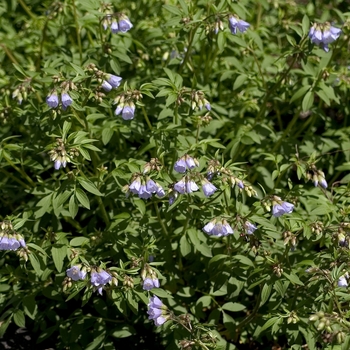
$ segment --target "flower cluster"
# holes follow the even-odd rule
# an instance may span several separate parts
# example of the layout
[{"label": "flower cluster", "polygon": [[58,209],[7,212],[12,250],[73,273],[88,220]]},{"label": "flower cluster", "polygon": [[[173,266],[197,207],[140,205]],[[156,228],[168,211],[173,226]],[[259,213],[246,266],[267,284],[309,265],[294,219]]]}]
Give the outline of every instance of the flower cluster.
[{"label": "flower cluster", "polygon": [[86,276],[86,272],[87,273],[85,268],[81,269],[81,265],[76,265],[66,270],[66,272],[67,276],[73,280],[73,281],[84,280]]},{"label": "flower cluster", "polygon": [[21,247],[26,249],[26,244],[24,239],[21,235],[14,231],[13,227],[11,222],[5,222],[5,221],[0,223],[0,250],[9,250],[14,251]]},{"label": "flower cluster", "polygon": [[111,31],[114,35],[120,32],[125,33],[130,30],[133,26],[133,25],[129,19],[129,18],[124,14],[119,13],[115,15],[119,18],[114,18],[112,14],[107,14],[102,21],[102,24],[105,31],[110,26]]},{"label": "flower cluster", "polygon": [[191,94],[191,106],[194,111],[197,107],[200,110],[202,110],[203,106],[209,111],[211,110],[211,106],[210,103],[205,97],[204,93],[201,91],[192,91]]},{"label": "flower cluster", "polygon": [[117,88],[120,86],[122,79],[121,77],[114,75],[110,74],[106,74],[105,76],[105,80],[103,80],[101,87],[107,92],[111,91],[113,88]]},{"label": "flower cluster", "polygon": [[140,198],[144,199],[148,199],[152,197],[152,194],[156,194],[159,198],[165,197],[165,193],[161,185],[151,179],[147,176],[143,176],[140,174],[134,174],[132,178],[131,183],[127,188],[127,192],[132,192],[133,194],[137,194]]},{"label": "flower cluster", "polygon": [[282,199],[281,198],[277,196],[273,196],[273,200],[272,202],[273,206],[272,210],[273,216],[278,217],[279,217],[282,215],[287,213],[288,214],[293,212],[294,206],[294,205],[288,202],[282,201]]},{"label": "flower cluster", "polygon": [[243,225],[246,233],[250,235],[251,233],[252,235],[257,228],[255,225],[248,221],[245,221]]},{"label": "flower cluster", "polygon": [[215,218],[208,223],[203,227],[203,231],[209,235],[213,235],[218,237],[225,236],[230,235],[228,234],[233,234],[234,232],[232,228],[225,219],[223,219],[219,220]]},{"label": "flower cluster", "polygon": [[117,104],[117,107],[114,114],[119,115],[121,114],[123,119],[126,120],[131,120],[134,118],[135,110],[135,102],[139,101],[143,96],[142,95],[138,90],[130,90],[124,93],[123,93],[115,98],[114,103],[115,104]]},{"label": "flower cluster", "polygon": [[192,170],[194,168],[199,166],[199,163],[197,159],[193,158],[187,154],[186,154],[183,156],[175,162],[174,166],[174,170],[177,172],[181,173],[185,173],[187,169],[188,170]]},{"label": "flower cluster", "polygon": [[92,285],[93,285],[95,290],[97,290],[100,295],[102,295],[102,292],[103,288],[107,283],[111,283],[112,281],[112,277],[109,273],[102,269],[97,269],[97,271],[93,271],[91,274],[91,278],[90,281]]},{"label": "flower cluster", "polygon": [[232,34],[236,34],[237,33],[237,29],[242,33],[244,33],[250,26],[250,24],[244,21],[239,19],[236,15],[231,15],[229,18],[229,27]]},{"label": "flower cluster", "polygon": [[[47,105],[51,108],[57,108],[59,104],[59,96],[58,96],[56,91],[54,90],[48,97],[47,95],[46,101]],[[61,95],[61,97],[62,109],[65,110],[71,105],[73,101],[69,94],[67,92],[63,92]]]},{"label": "flower cluster", "polygon": [[159,288],[160,284],[155,271],[147,264],[146,264],[141,273],[143,289],[148,291],[154,288]]},{"label": "flower cluster", "polygon": [[49,152],[51,161],[55,162],[54,163],[54,167],[57,171],[58,170],[62,167],[66,167],[68,161],[69,163],[70,161],[70,156],[68,155],[66,150],[64,141],[61,139],[57,139],[57,146],[51,150]]},{"label": "flower cluster", "polygon": [[149,316],[148,319],[153,320],[156,326],[159,326],[165,323],[170,317],[169,312],[168,314],[168,309],[157,296],[154,296],[149,299],[148,310],[147,312]]},{"label": "flower cluster", "polygon": [[322,24],[314,23],[309,32],[309,37],[312,43],[316,44],[317,45],[321,45],[322,48],[323,46],[324,51],[328,52],[329,50],[328,44],[332,43],[334,41],[339,37],[341,33],[341,29],[334,27],[328,22]]},{"label": "flower cluster", "polygon": [[327,181],[326,181],[324,172],[320,170],[315,170],[313,175],[312,178],[313,183],[316,188],[319,184],[322,188],[326,189],[328,186]]},{"label": "flower cluster", "polygon": [[26,78],[24,82],[21,84],[13,91],[12,96],[13,99],[17,99],[18,104],[21,104],[23,100],[26,100],[28,95],[28,93],[34,92],[34,88],[30,85],[31,83],[31,78]]}]

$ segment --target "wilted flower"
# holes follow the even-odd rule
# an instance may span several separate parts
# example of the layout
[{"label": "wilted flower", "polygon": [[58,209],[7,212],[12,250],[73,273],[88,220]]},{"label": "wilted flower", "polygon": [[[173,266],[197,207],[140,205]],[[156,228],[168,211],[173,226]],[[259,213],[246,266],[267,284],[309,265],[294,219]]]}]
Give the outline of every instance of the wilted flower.
[{"label": "wilted flower", "polygon": [[286,213],[292,213],[293,209],[294,209],[294,205],[288,202],[286,202],[282,201],[280,197],[274,196],[273,206],[272,213],[273,211],[273,216],[278,217]]},{"label": "wilted flower", "polygon": [[206,179],[203,179],[202,182],[202,188],[204,193],[206,197],[208,197],[215,193],[215,192],[217,189],[213,184]]},{"label": "wilted flower", "polygon": [[66,272],[67,276],[71,278],[72,280],[76,281],[81,279],[81,280],[85,279],[86,275],[86,271],[80,270],[80,266],[74,266],[69,269],[66,270]]},{"label": "wilted flower", "polygon": [[59,99],[56,92],[53,92],[51,95],[47,96],[46,101],[47,105],[51,108],[57,108],[57,107],[59,103]]},{"label": "wilted flower", "polygon": [[339,37],[341,33],[341,29],[334,27],[328,22],[321,24],[316,23],[310,28],[309,35],[310,41],[317,45],[321,45],[323,47],[324,51],[328,52],[329,51],[328,44],[333,42],[334,41]]},{"label": "wilted flower", "polygon": [[242,20],[240,20],[234,16],[231,15],[229,18],[229,27],[231,31],[232,34],[236,34],[237,33],[237,29],[242,33],[246,31],[249,28],[250,24]]},{"label": "wilted flower", "polygon": [[67,110],[65,109],[71,105],[73,101],[71,97],[70,97],[68,93],[62,93],[61,97],[62,105],[63,110]]},{"label": "wilted flower", "polygon": [[90,281],[93,286],[97,289],[100,295],[102,295],[102,291],[104,286],[112,280],[112,276],[110,274],[103,270],[99,271],[101,272],[97,272],[95,271],[91,273],[91,279]]},{"label": "wilted flower", "polygon": [[157,296],[154,296],[149,299],[148,310],[147,312],[150,320],[153,320],[156,326],[159,326],[163,324],[168,320],[170,316],[168,315],[167,308]]}]

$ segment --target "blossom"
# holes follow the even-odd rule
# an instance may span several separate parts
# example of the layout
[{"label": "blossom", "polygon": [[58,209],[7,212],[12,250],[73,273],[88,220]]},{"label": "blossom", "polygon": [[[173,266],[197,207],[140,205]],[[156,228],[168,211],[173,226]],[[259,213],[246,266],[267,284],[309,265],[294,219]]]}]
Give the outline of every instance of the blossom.
[{"label": "blossom", "polygon": [[320,45],[323,47],[324,51],[328,52],[329,51],[328,44],[333,42],[333,41],[337,40],[341,33],[341,29],[334,27],[328,22],[321,24],[316,23],[310,28],[309,33],[309,37],[312,43],[317,44],[315,45]]},{"label": "blossom", "polygon": [[338,283],[338,287],[347,287],[348,285],[345,275],[341,276],[338,280],[337,285]]},{"label": "blossom", "polygon": [[186,182],[186,193],[191,193],[199,190],[199,188],[196,183],[192,180],[190,180]]},{"label": "blossom", "polygon": [[110,274],[103,270],[99,271],[101,272],[92,272],[91,275],[91,279],[90,281],[93,286],[97,289],[100,295],[102,295],[102,290],[104,286],[112,280],[112,276]]},{"label": "blossom", "polygon": [[237,33],[237,29],[242,33],[246,31],[249,28],[250,24],[242,20],[237,19],[235,16],[230,16],[229,19],[229,27],[231,31],[232,34],[236,34]]},{"label": "blossom", "polygon": [[233,234],[234,232],[232,228],[227,222],[226,220],[222,220],[218,222],[214,219],[204,226],[203,231],[209,235],[213,235],[219,237],[223,236],[227,236],[229,234]]},{"label": "blossom", "polygon": [[133,26],[128,17],[124,15],[119,21],[118,23],[119,29],[120,32],[125,33],[130,30]]},{"label": "blossom", "polygon": [[160,198],[164,197],[165,196],[165,192],[163,188],[158,184],[157,183],[157,188],[156,195]]},{"label": "blossom", "polygon": [[139,198],[146,199],[148,199],[152,197],[152,193],[148,191],[146,185],[145,186],[144,184],[140,186],[140,189],[138,193]]},{"label": "blossom", "polygon": [[57,171],[58,170],[62,167],[66,167],[67,162],[65,160],[57,159],[54,163],[54,167]]},{"label": "blossom", "polygon": [[153,320],[156,326],[159,326],[165,323],[169,318],[170,317],[167,312],[167,308],[157,296],[154,296],[149,299],[148,310],[147,312],[149,316],[148,319]]},{"label": "blossom", "polygon": [[63,110],[67,110],[65,109],[71,105],[73,101],[71,97],[70,97],[68,93],[63,93],[61,96],[62,106]]},{"label": "blossom", "polygon": [[272,211],[273,212],[273,216],[278,217],[286,213],[292,213],[293,209],[294,209],[294,205],[288,202],[286,202],[282,201],[280,197],[275,196],[275,199]]},{"label": "blossom", "polygon": [[244,228],[245,228],[247,234],[253,234],[254,232],[257,228],[256,226],[248,221],[247,220],[244,224]]},{"label": "blossom", "polygon": [[51,95],[47,96],[46,101],[47,105],[51,108],[57,108],[57,107],[59,103],[59,99],[56,93],[57,92],[53,92]]},{"label": "blossom", "polygon": [[104,80],[101,86],[102,86],[103,89],[107,92],[111,91],[113,87],[112,86],[110,83]]},{"label": "blossom", "polygon": [[10,250],[14,251],[21,247],[25,248],[26,246],[24,239],[19,235],[14,236],[10,235],[2,235],[4,236],[0,236],[0,250]]},{"label": "blossom", "polygon": [[122,79],[121,77],[114,75],[109,74],[108,76],[107,74],[107,82],[114,88],[116,88],[120,86]]},{"label": "blossom", "polygon": [[186,192],[186,183],[183,178],[182,180],[181,178],[181,180],[177,182],[174,186],[174,188],[177,192],[181,194],[185,194]]},{"label": "blossom", "polygon": [[113,34],[114,34],[118,33],[119,29],[118,23],[114,20],[111,25],[111,30]]},{"label": "blossom", "polygon": [[186,154],[175,162],[174,166],[174,170],[180,173],[185,173],[187,169],[190,170],[197,166],[198,166],[198,161]]},{"label": "blossom", "polygon": [[202,184],[202,188],[204,193],[206,197],[208,197],[215,193],[215,192],[217,189],[212,183],[205,179],[203,179]]},{"label": "blossom", "polygon": [[160,285],[159,282],[158,278],[153,277],[153,278],[148,277],[143,280],[143,289],[148,291],[152,289],[153,288],[159,288]]},{"label": "blossom", "polygon": [[80,266],[74,266],[69,269],[66,270],[66,272],[67,276],[71,278],[73,281],[77,281],[81,279],[81,280],[85,279],[86,275],[86,271],[80,270]]},{"label": "blossom", "polygon": [[148,179],[146,183],[146,188],[148,192],[152,193],[156,193],[158,189],[158,187],[156,183],[151,179]]},{"label": "blossom", "polygon": [[118,115],[121,113],[122,113],[122,118],[125,120],[131,120],[134,118],[135,106],[133,105],[126,105],[124,106],[118,105],[116,111],[115,109],[115,114]]},{"label": "blossom", "polygon": [[138,177],[130,184],[129,189],[132,193],[137,194],[138,194],[141,186],[141,179]]}]

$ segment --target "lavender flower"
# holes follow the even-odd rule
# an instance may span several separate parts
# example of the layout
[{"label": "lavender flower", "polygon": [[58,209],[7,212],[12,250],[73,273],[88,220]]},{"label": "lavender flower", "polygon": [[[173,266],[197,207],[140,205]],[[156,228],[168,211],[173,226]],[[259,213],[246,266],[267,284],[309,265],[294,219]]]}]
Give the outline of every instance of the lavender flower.
[{"label": "lavender flower", "polygon": [[203,231],[209,235],[213,235],[219,237],[223,236],[227,236],[229,234],[233,234],[234,232],[232,228],[227,222],[226,220],[222,220],[218,222],[214,219],[204,226]]},{"label": "lavender flower", "polygon": [[244,228],[245,228],[247,234],[253,234],[254,232],[257,228],[256,226],[248,221],[247,220],[244,224]]},{"label": "lavender flower", "polygon": [[329,51],[328,44],[333,42],[333,41],[337,40],[341,33],[341,29],[334,27],[328,22],[327,22],[323,24],[318,24],[316,23],[310,28],[309,35],[311,42],[317,45],[321,45],[322,48],[323,46],[324,51],[328,52]]},{"label": "lavender flower", "polygon": [[339,278],[337,283],[338,287],[347,287],[348,285],[347,280],[344,274],[343,276],[342,276]]},{"label": "lavender flower", "polygon": [[130,30],[133,26],[128,17],[124,15],[119,21],[118,23],[119,29],[120,32],[125,33]]},{"label": "lavender flower", "polygon": [[139,198],[146,199],[148,199],[152,197],[152,193],[148,191],[146,185],[141,185],[140,189],[138,193]]},{"label": "lavender flower", "polygon": [[112,86],[112,85],[108,83],[108,82],[104,80],[101,86],[102,86],[103,89],[107,92],[111,91],[113,87]]},{"label": "lavender flower", "polygon": [[190,170],[197,166],[198,166],[198,164],[195,159],[194,159],[190,156],[186,154],[187,155],[185,155],[175,162],[174,166],[174,170],[180,173],[185,173],[187,169]]},{"label": "lavender flower", "polygon": [[146,183],[146,188],[148,192],[152,193],[156,193],[158,189],[158,187],[156,183],[151,179],[148,179]]},{"label": "lavender flower", "polygon": [[186,183],[183,178],[182,180],[181,178],[181,180],[177,182],[174,186],[174,188],[177,192],[181,194],[185,194],[186,192]]},{"label": "lavender flower", "polygon": [[92,272],[91,275],[91,279],[90,281],[93,286],[97,289],[100,295],[102,295],[102,291],[104,286],[112,280],[112,276],[110,274],[103,270],[99,271],[101,272]]},{"label": "lavender flower", "polygon": [[118,23],[114,20],[111,25],[111,32],[114,34],[118,33],[119,29]]},{"label": "lavender flower", "polygon": [[124,106],[118,105],[116,111],[115,109],[115,114],[118,115],[121,113],[122,113],[122,118],[125,120],[131,120],[134,118],[135,106],[133,105],[126,105]]},{"label": "lavender flower", "polygon": [[160,198],[164,197],[165,196],[165,192],[163,188],[158,184],[157,183],[157,188],[156,195]]},{"label": "lavender flower", "polygon": [[170,317],[167,312],[167,308],[157,296],[154,296],[149,299],[148,310],[147,312],[150,320],[153,320],[156,326],[159,326],[165,323],[169,318]]},{"label": "lavender flower", "polygon": [[21,247],[25,248],[26,246],[24,239],[19,235],[14,236],[10,235],[11,236],[5,235],[2,236],[0,236],[0,250],[10,250],[14,251]]},{"label": "lavender flower", "polygon": [[156,278],[150,278],[148,277],[144,279],[143,284],[143,289],[148,291],[154,288],[159,288],[160,284],[159,285],[159,280]]},{"label": "lavender flower", "polygon": [[229,19],[229,27],[231,31],[232,34],[236,34],[237,33],[237,29],[242,33],[246,31],[249,28],[250,24],[242,20],[237,19],[235,16],[230,16]]},{"label": "lavender flower", "polygon": [[133,194],[138,194],[141,187],[141,179],[138,177],[130,184],[129,189]]},{"label": "lavender flower", "polygon": [[109,74],[108,76],[107,74],[107,82],[114,88],[116,88],[120,86],[122,79],[121,77]]},{"label": "lavender flower", "polygon": [[64,159],[64,161],[61,161],[61,159],[57,159],[54,163],[54,167],[57,171],[58,170],[62,167],[66,167],[67,163]]},{"label": "lavender flower", "polygon": [[73,101],[71,97],[70,97],[68,93],[62,93],[61,97],[62,105],[63,110],[67,110],[65,109],[67,108],[71,105]]},{"label": "lavender flower", "polygon": [[217,189],[214,185],[207,180],[205,179],[203,179],[202,182],[202,188],[204,193],[206,197],[208,197],[215,193],[215,192]]},{"label": "lavender flower", "polygon": [[286,202],[282,201],[280,197],[275,196],[274,203],[272,211],[273,212],[273,216],[278,217],[286,213],[292,213],[293,209],[294,209],[294,205],[288,202]]},{"label": "lavender flower", "polygon": [[81,279],[81,280],[85,279],[86,275],[86,271],[80,270],[80,266],[74,266],[69,269],[66,270],[66,272],[67,276],[71,278],[73,281],[77,281]]},{"label": "lavender flower", "polygon": [[57,92],[53,92],[51,95],[47,96],[46,101],[47,105],[51,108],[57,108],[57,107],[59,103],[59,99],[56,93]]},{"label": "lavender flower", "polygon": [[196,183],[192,180],[190,180],[186,182],[186,191],[187,193],[191,193],[199,190],[199,188]]}]

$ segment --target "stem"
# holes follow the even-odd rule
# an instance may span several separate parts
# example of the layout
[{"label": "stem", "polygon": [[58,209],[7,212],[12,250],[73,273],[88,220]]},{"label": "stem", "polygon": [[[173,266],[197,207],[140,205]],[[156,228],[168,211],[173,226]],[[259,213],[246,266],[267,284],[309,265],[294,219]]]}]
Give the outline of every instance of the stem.
[{"label": "stem", "polygon": [[159,222],[166,237],[169,237],[169,234],[165,225],[161,217],[157,203],[154,203],[154,205],[157,216]]},{"label": "stem", "polygon": [[72,1],[74,16],[75,23],[77,36],[77,40],[79,49],[80,59],[80,64],[82,64],[82,48],[80,35],[80,31],[78,21],[77,13],[76,9],[75,0],[72,0]]},{"label": "stem", "polygon": [[12,62],[12,63],[17,64],[18,64],[17,60],[15,58],[12,54],[10,50],[3,44],[0,44],[1,48],[2,47],[6,54]]},{"label": "stem", "polygon": [[28,6],[25,4],[23,0],[18,0],[18,1],[27,14],[33,19],[37,18],[36,17],[30,10]]},{"label": "stem", "polygon": [[26,174],[24,170],[19,168],[4,154],[3,155],[4,158],[8,163],[10,165],[18,172],[29,182],[32,187],[35,187],[35,184],[31,178]]},{"label": "stem", "polygon": [[106,224],[106,227],[109,228],[110,224],[110,220],[103,204],[101,197],[98,196],[97,199],[99,207],[99,208],[101,211],[101,213]]},{"label": "stem", "polygon": [[147,124],[150,130],[153,131],[153,128],[151,124],[146,111],[144,107],[145,106],[141,106],[142,111],[145,118]]}]

